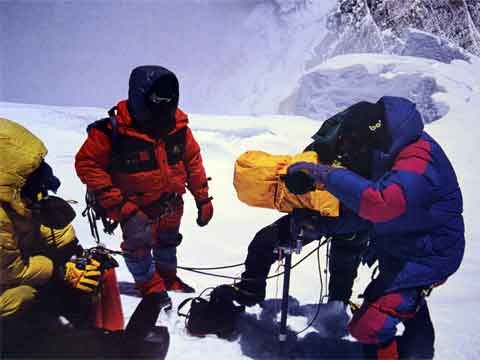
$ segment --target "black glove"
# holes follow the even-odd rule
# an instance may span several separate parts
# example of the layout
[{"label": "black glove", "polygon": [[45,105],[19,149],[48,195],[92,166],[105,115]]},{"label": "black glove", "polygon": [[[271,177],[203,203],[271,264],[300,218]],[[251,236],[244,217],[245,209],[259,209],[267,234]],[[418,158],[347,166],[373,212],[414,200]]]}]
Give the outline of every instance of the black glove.
[{"label": "black glove", "polygon": [[302,195],[315,190],[315,180],[309,175],[303,172],[296,172],[289,175],[285,175],[280,178],[283,180],[289,192],[296,195]]}]

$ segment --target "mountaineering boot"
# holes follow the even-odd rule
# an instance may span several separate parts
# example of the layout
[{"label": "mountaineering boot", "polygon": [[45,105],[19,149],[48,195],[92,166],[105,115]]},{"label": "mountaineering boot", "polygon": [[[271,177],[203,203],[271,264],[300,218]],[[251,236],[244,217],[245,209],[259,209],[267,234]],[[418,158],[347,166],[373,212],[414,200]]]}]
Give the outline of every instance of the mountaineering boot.
[{"label": "mountaineering boot", "polygon": [[146,294],[138,305],[131,317],[127,325],[124,333],[125,339],[129,346],[134,348],[149,335],[150,332],[154,330],[158,318],[162,309],[171,309],[172,303],[166,291],[161,292],[153,292]]},{"label": "mountaineering boot", "polygon": [[171,291],[183,293],[194,293],[195,289],[180,279],[175,271],[163,271],[157,270],[157,272],[164,281],[166,290]]},{"label": "mountaineering boot", "polygon": [[143,282],[136,282],[135,286],[141,293],[144,298],[148,295],[155,293],[164,293],[166,292],[166,288],[164,280],[157,272],[154,272],[152,276],[149,281]]},{"label": "mountaineering boot", "polygon": [[142,299],[132,315],[127,325],[124,333],[125,337],[125,345],[134,352],[137,347],[148,335],[155,327],[157,320],[162,309],[169,310],[172,306],[171,300],[166,291],[165,283],[161,276],[155,271],[150,280],[143,282],[137,282],[136,286],[140,291],[142,295]]},{"label": "mountaineering boot", "polygon": [[252,285],[253,282],[241,281],[240,282],[232,285],[222,285],[216,288],[215,291],[216,295],[224,300],[229,301],[235,301],[241,305],[246,306],[253,306],[261,302],[265,299],[265,286],[263,287],[256,285]]},{"label": "mountaineering boot", "polygon": [[250,281],[241,281],[231,286],[235,291],[235,301],[242,305],[247,306],[253,306],[265,300],[266,293],[266,283],[263,286],[256,282]]}]

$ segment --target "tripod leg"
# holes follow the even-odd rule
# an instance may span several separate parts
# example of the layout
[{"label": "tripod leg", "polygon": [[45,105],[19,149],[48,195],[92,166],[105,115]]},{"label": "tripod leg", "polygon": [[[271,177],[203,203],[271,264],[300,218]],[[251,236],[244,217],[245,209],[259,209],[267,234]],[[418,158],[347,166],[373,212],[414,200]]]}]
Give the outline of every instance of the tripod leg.
[{"label": "tripod leg", "polygon": [[290,278],[291,260],[292,256],[290,253],[285,256],[285,269],[283,287],[283,294],[281,308],[281,316],[279,336],[280,345],[280,350],[283,354],[284,350],[284,346],[287,339],[287,331],[286,331],[288,311],[289,293]]}]

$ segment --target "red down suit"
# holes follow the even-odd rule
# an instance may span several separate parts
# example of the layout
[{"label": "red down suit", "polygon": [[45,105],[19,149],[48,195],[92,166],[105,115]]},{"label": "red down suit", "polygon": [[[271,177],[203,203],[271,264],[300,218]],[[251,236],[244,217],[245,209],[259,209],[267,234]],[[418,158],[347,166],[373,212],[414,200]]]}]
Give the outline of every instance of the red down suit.
[{"label": "red down suit", "polygon": [[[183,211],[183,202],[181,197],[188,189],[197,201],[208,198],[208,186],[199,146],[188,126],[188,116],[177,107],[176,116],[176,127],[163,139],[154,139],[147,135],[136,130],[128,110],[127,101],[122,101],[116,106],[115,122],[105,119],[92,124],[88,130],[88,137],[76,156],[75,167],[80,180],[87,185],[87,189],[94,194],[101,207],[105,209],[109,218],[119,221],[124,220],[140,209],[152,219],[160,219],[159,228],[171,228],[179,225]],[[162,216],[163,208],[161,204],[166,195],[178,194],[173,213],[167,216]]]}]

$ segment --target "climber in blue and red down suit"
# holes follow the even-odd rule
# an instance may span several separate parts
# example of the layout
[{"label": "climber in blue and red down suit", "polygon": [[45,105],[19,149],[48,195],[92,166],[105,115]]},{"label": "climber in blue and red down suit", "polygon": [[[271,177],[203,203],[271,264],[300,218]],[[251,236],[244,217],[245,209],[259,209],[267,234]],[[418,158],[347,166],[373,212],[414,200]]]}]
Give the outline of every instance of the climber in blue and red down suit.
[{"label": "climber in blue and red down suit", "polygon": [[[363,153],[369,152],[371,174],[368,179],[344,168],[334,168],[324,164],[295,163],[288,168],[288,176],[308,174],[304,189],[294,189],[299,193],[312,190],[312,183],[323,184],[327,190],[338,198],[352,213],[337,219],[319,218],[310,236],[317,238],[322,235],[348,232],[369,231],[368,259],[370,264],[378,260],[379,274],[365,289],[363,305],[355,313],[349,325],[349,331],[358,341],[364,344],[367,352],[379,359],[414,358],[432,358],[434,351],[434,331],[425,299],[425,292],[445,282],[459,267],[463,257],[465,242],[461,191],[452,165],[438,143],[424,131],[421,117],[414,104],[406,99],[394,97],[384,97],[374,104],[363,102],[354,105],[338,115],[344,119],[338,129],[336,148],[345,160],[341,162],[347,164]],[[402,336],[396,338],[396,327],[401,321],[405,324],[405,330]]]},{"label": "climber in blue and red down suit", "polygon": [[122,250],[127,251],[126,264],[142,294],[163,293],[167,290],[190,292],[195,291],[177,276],[177,264],[176,249],[182,239],[179,229],[183,212],[183,196],[187,187],[194,197],[198,210],[198,226],[206,226],[213,216],[213,208],[199,146],[188,126],[188,116],[178,108],[179,92],[179,82],[171,71],[159,66],[139,66],[132,71],[129,82],[128,100],[121,101],[110,112],[111,117],[92,124],[88,130],[88,137],[76,156],[75,166],[78,175],[110,218],[120,222],[123,234]]}]

